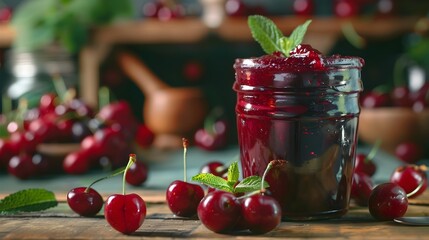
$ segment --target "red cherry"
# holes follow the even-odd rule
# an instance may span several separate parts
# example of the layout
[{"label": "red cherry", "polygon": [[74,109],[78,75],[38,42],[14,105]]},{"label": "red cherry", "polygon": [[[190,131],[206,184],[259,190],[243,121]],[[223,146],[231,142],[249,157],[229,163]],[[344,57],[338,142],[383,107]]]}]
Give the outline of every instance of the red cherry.
[{"label": "red cherry", "polygon": [[203,72],[203,67],[201,63],[197,61],[190,61],[186,63],[183,69],[183,74],[187,80],[192,81],[196,81],[200,79],[201,79]]},{"label": "red cherry", "polygon": [[248,226],[250,231],[254,233],[261,234],[268,232],[276,228],[280,224],[281,220],[281,207],[277,201],[273,197],[262,194],[255,194],[245,199],[242,204],[242,212],[244,220]]},{"label": "red cherry", "polygon": [[372,192],[369,198],[368,204],[370,213],[375,219],[384,221],[391,220],[395,218],[402,217],[406,213],[408,206],[408,200],[407,195],[404,189],[397,184],[393,183],[384,183],[375,187]]},{"label": "red cherry", "polygon": [[334,4],[334,12],[337,17],[351,17],[356,16],[359,12],[359,7],[355,0],[336,0]]},{"label": "red cherry", "polygon": [[185,182],[183,181],[177,180],[172,182],[167,189],[166,196],[167,203],[170,209],[175,215],[185,217],[189,217],[194,216],[197,212],[197,208],[199,203],[204,196],[204,191],[200,185]]},{"label": "red cherry", "polygon": [[367,108],[374,108],[390,106],[391,105],[391,101],[389,93],[371,91],[373,92],[371,92],[367,93],[362,96],[361,103],[362,107]]},{"label": "red cherry", "polygon": [[222,191],[212,191],[205,196],[198,205],[197,213],[200,220],[205,227],[214,232],[227,232],[234,229],[240,218],[241,212],[241,207],[239,202],[235,196],[231,193]]},{"label": "red cherry", "polygon": [[364,173],[370,177],[374,175],[376,171],[376,166],[372,160],[367,158],[367,155],[361,153],[356,155],[355,168],[355,172],[359,172]]},{"label": "red cherry", "polygon": [[153,142],[155,136],[153,132],[144,124],[140,124],[137,128],[137,132],[135,136],[135,140],[138,145],[143,148],[146,148],[150,146]]},{"label": "red cherry", "polygon": [[200,173],[210,173],[216,176],[223,177],[227,173],[228,169],[222,162],[217,161],[213,161],[211,162],[206,163],[208,164],[203,165],[200,171]]},{"label": "red cherry", "polygon": [[0,138],[0,168],[3,167],[7,167],[9,163],[9,161],[13,156],[19,154],[13,149],[15,149],[12,145],[9,140],[3,139]]},{"label": "red cherry", "polygon": [[354,200],[357,205],[362,206],[368,206],[368,201],[374,186],[370,176],[369,176],[362,172],[356,172],[356,170],[353,174],[351,193],[350,197]]},{"label": "red cherry", "polygon": [[425,170],[427,168],[423,166],[411,165],[407,165],[405,166],[401,166],[396,168],[392,174],[390,178],[390,182],[397,184],[404,189],[407,194],[409,194],[418,189],[416,192],[408,196],[408,198],[414,198],[422,194],[426,190],[427,186],[427,178]]},{"label": "red cherry", "polygon": [[145,219],[146,215],[146,206],[145,201],[138,195],[133,193],[131,194],[114,194],[109,196],[105,204],[104,210],[104,214],[105,218],[109,224],[111,226],[116,230],[122,233],[126,234],[130,234],[136,231],[143,223]]},{"label": "red cherry", "polygon": [[91,160],[90,155],[87,150],[81,150],[74,152],[70,153],[64,158],[63,165],[63,169],[66,173],[71,174],[83,174],[89,171],[91,164]]},{"label": "red cherry", "polygon": [[57,95],[52,93],[43,94],[39,102],[39,110],[42,115],[55,112],[55,110],[57,103]]},{"label": "red cherry", "polygon": [[404,162],[412,164],[416,162],[422,158],[423,156],[423,152],[422,148],[419,144],[412,142],[404,142],[400,144],[395,148],[395,156]]},{"label": "red cherry", "polygon": [[12,8],[8,7],[2,7],[4,8],[0,8],[0,23],[5,22],[5,23],[10,21],[12,18],[13,12]]},{"label": "red cherry", "polygon": [[227,15],[232,17],[245,16],[247,13],[247,8],[243,1],[241,0],[227,0],[225,3],[225,11]]},{"label": "red cherry", "polygon": [[197,212],[197,208],[199,203],[204,196],[204,192],[203,188],[199,185],[186,182],[186,156],[188,143],[188,139],[182,138],[184,153],[184,181],[177,180],[172,182],[167,189],[166,194],[166,200],[168,205],[170,209],[175,215],[185,217],[189,217],[195,215]]},{"label": "red cherry", "polygon": [[296,15],[306,16],[310,16],[313,15],[314,11],[314,4],[313,0],[295,0],[293,6],[293,10]]},{"label": "red cherry", "polygon": [[223,120],[219,120],[214,123],[212,132],[210,132],[205,129],[201,129],[197,130],[194,136],[194,140],[196,145],[201,148],[205,150],[210,151],[218,150],[226,146],[228,138],[227,134],[228,130],[227,122]]},{"label": "red cherry", "polygon": [[33,162],[32,157],[33,156],[27,153],[23,153],[12,157],[9,162],[8,168],[8,172],[12,175],[20,179],[28,179],[34,177],[39,173],[37,165]]},{"label": "red cherry", "polygon": [[413,102],[410,97],[410,91],[408,87],[404,86],[397,86],[392,90],[391,95],[392,102],[394,106],[403,107],[411,107],[413,103]]},{"label": "red cherry", "polygon": [[148,175],[148,168],[146,164],[144,162],[140,161],[136,161],[133,165],[131,165],[127,172],[126,177],[126,182],[130,184],[135,186],[139,186],[143,184],[147,179]]},{"label": "red cherry", "polygon": [[103,205],[103,200],[101,195],[97,191],[92,188],[81,187],[77,187],[70,190],[67,195],[67,202],[69,206],[73,211],[82,216],[86,216],[87,217],[96,215],[101,209]]}]

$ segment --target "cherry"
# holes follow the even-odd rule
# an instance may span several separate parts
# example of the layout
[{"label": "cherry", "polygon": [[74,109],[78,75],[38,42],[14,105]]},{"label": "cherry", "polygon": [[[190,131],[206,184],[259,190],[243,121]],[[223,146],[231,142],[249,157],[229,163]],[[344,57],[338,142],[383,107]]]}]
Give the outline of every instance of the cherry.
[{"label": "cherry", "polygon": [[375,219],[384,221],[388,220],[392,220],[395,218],[402,217],[406,213],[408,206],[408,200],[407,195],[404,189],[395,183],[384,183],[375,187],[372,192],[369,198],[368,203],[370,213]]},{"label": "cherry", "polygon": [[67,202],[69,206],[73,211],[82,216],[86,216],[87,217],[96,215],[101,209],[103,205],[103,200],[101,195],[97,191],[92,188],[88,187],[78,187],[70,190],[67,195]]},{"label": "cherry", "polygon": [[356,172],[356,170],[353,174],[352,182],[351,193],[350,197],[354,200],[357,205],[362,206],[368,206],[369,197],[370,197],[374,185],[370,177],[371,176],[369,176],[362,172]]},{"label": "cherry", "polygon": [[204,128],[197,130],[194,136],[195,144],[199,147],[203,149],[208,151],[212,151],[220,149],[227,145],[228,135],[228,126],[227,121],[223,119],[223,109],[219,108],[214,108],[209,114],[206,118],[204,122]]},{"label": "cherry", "polygon": [[13,12],[12,8],[8,7],[2,7],[4,8],[0,8],[0,23],[5,22],[9,22],[12,18]]},{"label": "cherry", "polygon": [[281,207],[277,201],[273,197],[263,194],[256,194],[246,198],[245,199],[242,204],[242,212],[244,220],[248,226],[250,231],[254,233],[261,234],[271,231],[279,225],[281,221]]},{"label": "cherry", "polygon": [[79,143],[83,141],[83,139],[91,135],[92,135],[92,133],[91,129],[90,129],[87,121],[77,121],[73,123],[71,130],[71,134],[74,142],[78,142]]},{"label": "cherry", "polygon": [[138,128],[137,126],[137,131],[135,136],[135,140],[138,145],[143,148],[146,148],[150,146],[153,142],[155,136],[153,132],[144,124],[139,124]]},{"label": "cherry", "polygon": [[223,177],[225,177],[226,172],[227,174],[228,169],[222,162],[216,161],[211,161],[213,162],[209,162],[201,167],[200,173],[211,173],[216,176]]},{"label": "cherry", "polygon": [[334,4],[334,12],[337,17],[351,17],[356,16],[359,12],[359,7],[355,0],[336,0]]},{"label": "cherry", "polygon": [[368,155],[361,153],[360,153],[356,155],[355,166],[354,171],[357,172],[361,172],[366,174],[371,177],[375,174],[377,167],[375,164],[373,160],[378,150],[381,143],[381,141],[377,141],[372,148],[368,154]]},{"label": "cherry", "polygon": [[218,190],[220,191],[213,191],[207,194],[201,201],[198,205],[197,213],[200,220],[205,227],[214,232],[227,232],[234,229],[240,218],[241,212],[241,207],[239,202],[237,198],[232,193]]},{"label": "cherry", "polygon": [[23,153],[12,157],[9,162],[8,171],[10,174],[20,179],[28,179],[37,176],[40,172],[39,168],[39,164],[43,164],[42,162],[38,162],[34,161],[32,155],[28,153]]},{"label": "cherry", "polygon": [[404,189],[407,194],[409,194],[408,198],[413,198],[419,196],[425,191],[427,187],[427,183],[426,168],[424,165],[420,166],[414,165],[407,165],[405,166],[400,166],[395,169],[390,178],[390,182],[397,184]]},{"label": "cherry", "polygon": [[183,139],[184,157],[184,181],[179,180],[173,181],[168,187],[166,193],[166,200],[169,207],[173,214],[183,217],[190,217],[196,214],[198,205],[201,200],[204,196],[204,192],[203,188],[199,185],[190,183],[187,182],[186,169],[186,155],[188,142],[187,139]]},{"label": "cherry", "polygon": [[129,169],[126,175],[126,182],[134,186],[139,186],[143,184],[147,179],[148,175],[148,167],[144,162],[140,161],[136,161]]},{"label": "cherry", "polygon": [[246,16],[247,12],[247,8],[243,1],[241,0],[227,0],[225,3],[225,11],[227,15],[233,17]]},{"label": "cherry", "polygon": [[91,163],[91,159],[89,151],[85,150],[86,149],[82,149],[75,152],[73,152],[69,153],[64,159],[63,164],[63,169],[66,173],[71,174],[81,174],[85,173],[90,169]]},{"label": "cherry", "polygon": [[398,145],[395,149],[395,156],[404,162],[412,164],[416,162],[422,158],[423,156],[423,152],[422,148],[419,144],[412,142],[403,142]]},{"label": "cherry", "polygon": [[136,154],[129,154],[129,161],[124,171],[123,182],[123,190],[122,194],[114,194],[109,196],[105,204],[104,211],[104,215],[107,222],[116,230],[122,233],[126,234],[130,234],[136,231],[143,223],[145,219],[146,215],[146,203],[139,195],[134,193],[130,194],[125,194],[125,185],[127,172],[130,167],[136,160]]},{"label": "cherry", "polygon": [[185,78],[189,81],[193,81],[192,82],[200,80],[203,74],[203,67],[201,63],[197,61],[193,60],[187,62],[183,68],[183,74]]},{"label": "cherry", "polygon": [[413,104],[413,102],[410,97],[410,91],[408,87],[404,86],[396,86],[391,92],[391,96],[392,102],[394,106],[403,107],[411,107]]},{"label": "cherry", "polygon": [[372,92],[367,93],[362,96],[361,103],[362,107],[367,108],[374,108],[390,106],[391,105],[391,101],[390,96],[388,93],[384,92],[370,91]]},{"label": "cherry", "polygon": [[228,129],[226,121],[222,120],[219,120],[214,123],[213,127],[213,131],[208,131],[205,129],[201,129],[197,130],[194,136],[195,144],[201,148],[205,150],[210,151],[218,150],[226,146],[227,144],[227,133]]},{"label": "cherry", "polygon": [[9,163],[9,161],[13,156],[17,154],[18,153],[14,151],[14,148],[10,142],[9,139],[4,139],[0,138],[0,167],[7,167]]},{"label": "cherry", "polygon": [[369,176],[373,176],[376,171],[376,166],[372,160],[368,158],[366,154],[361,153],[356,155],[355,170],[355,172],[359,172],[367,174]]},{"label": "cherry", "polygon": [[282,213],[281,207],[277,200],[273,197],[266,194],[266,190],[264,187],[264,183],[268,173],[272,168],[284,165],[284,161],[278,160],[272,160],[267,166],[263,174],[261,184],[260,192],[256,194],[252,194],[249,196],[244,196],[245,198],[242,204],[242,215],[245,222],[251,232],[258,234],[262,234],[270,231],[274,229],[279,225],[281,221]]},{"label": "cherry", "polygon": [[293,10],[296,15],[307,16],[311,16],[314,12],[314,4],[313,0],[295,0],[293,4]]},{"label": "cherry", "polygon": [[53,93],[48,93],[41,96],[39,103],[39,110],[42,115],[49,113],[55,112],[55,109],[57,105],[57,95]]}]

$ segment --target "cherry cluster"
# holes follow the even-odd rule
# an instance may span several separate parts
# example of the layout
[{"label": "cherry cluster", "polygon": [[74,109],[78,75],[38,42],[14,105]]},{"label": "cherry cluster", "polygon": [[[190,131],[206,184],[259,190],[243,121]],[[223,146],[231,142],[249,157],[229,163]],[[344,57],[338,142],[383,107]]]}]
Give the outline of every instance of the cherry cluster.
[{"label": "cherry cluster", "polygon": [[416,112],[420,112],[429,106],[429,83],[425,82],[418,90],[411,91],[409,87],[402,85],[396,86],[391,89],[384,86],[377,87],[363,95],[361,101],[361,106],[365,108],[393,107],[404,107],[413,109]]},{"label": "cherry cluster", "polygon": [[[26,179],[53,173],[63,172],[71,174],[82,174],[95,167],[112,168],[117,168],[126,164],[122,156],[126,155],[131,151],[130,147],[134,141],[141,145],[150,145],[154,134],[144,125],[137,122],[127,102],[121,101],[110,103],[103,107],[100,111],[96,112],[81,100],[73,97],[67,100],[62,99],[55,93],[46,93],[41,98],[37,107],[30,109],[18,107],[17,112],[6,113],[2,116],[1,126],[7,130],[4,137],[0,139],[0,168],[6,168],[10,174],[20,179]],[[61,148],[65,145],[72,146],[74,150],[65,156],[53,154],[45,149]],[[9,117],[12,113],[14,117]]]},{"label": "cherry cluster", "polygon": [[[95,181],[87,187],[78,187],[70,190],[67,195],[67,203],[72,210],[81,216],[90,217],[94,216],[99,213],[104,203],[104,216],[107,222],[116,230],[125,234],[130,234],[136,231],[144,222],[146,215],[146,203],[139,195],[134,193],[130,194],[125,194],[125,181],[132,184],[146,176],[140,172],[131,169],[133,165],[139,166],[135,154],[130,154],[127,166],[122,170],[102,178]],[[122,194],[114,194],[109,196],[105,203],[99,192],[92,188],[95,183],[120,174],[123,174],[123,190]]]},{"label": "cherry cluster", "polygon": [[[332,8],[333,14],[337,17],[344,18],[357,16],[363,12],[365,8],[369,7],[374,9],[373,11],[375,15],[380,16],[389,16],[394,15],[396,10],[395,1],[391,0],[334,0]],[[295,0],[293,3],[293,11],[296,15],[301,16],[311,16],[316,14],[315,9],[316,0]]]},{"label": "cherry cluster", "polygon": [[[183,181],[179,180],[173,181],[166,190],[166,200],[169,207],[173,214],[182,217],[192,217],[197,215],[203,225],[213,232],[224,233],[234,231],[250,230],[252,233],[261,234],[268,232],[276,228],[281,223],[281,208],[278,202],[272,197],[268,195],[263,187],[259,190],[250,193],[227,191],[232,186],[238,186],[239,181],[234,181],[232,165],[227,169],[221,162],[215,161],[208,163],[201,168],[201,173],[205,173],[208,178],[226,178],[229,183],[228,188],[220,183],[212,183],[211,187],[206,195],[202,186],[198,184],[190,183],[186,181],[186,167],[184,170],[185,174]],[[186,166],[186,151],[187,141],[184,139],[184,162]],[[272,166],[270,163],[266,173]],[[261,181],[264,183],[264,176]]]},{"label": "cherry cluster", "polygon": [[391,220],[395,218],[401,217],[405,214],[408,207],[408,199],[417,197],[423,193],[427,187],[426,167],[423,165],[419,166],[414,164],[408,164],[397,167],[392,174],[389,181],[375,186],[371,177],[375,174],[377,167],[373,160],[377,146],[376,144],[369,154],[357,154],[351,192],[351,197],[358,206],[368,206],[370,213],[375,219],[382,220]]}]

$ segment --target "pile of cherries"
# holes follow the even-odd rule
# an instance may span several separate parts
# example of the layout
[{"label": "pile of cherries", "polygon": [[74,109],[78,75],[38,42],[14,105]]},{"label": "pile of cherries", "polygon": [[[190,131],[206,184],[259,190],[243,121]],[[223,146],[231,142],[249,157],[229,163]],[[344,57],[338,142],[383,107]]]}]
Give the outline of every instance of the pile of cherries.
[{"label": "pile of cherries", "polygon": [[[20,179],[26,179],[54,173],[63,172],[70,174],[81,174],[95,168],[115,169],[126,165],[123,156],[127,156],[134,141],[141,145],[150,146],[154,134],[144,125],[138,122],[134,116],[128,103],[124,101],[113,102],[106,105],[97,113],[80,99],[74,98],[62,102],[56,93],[48,93],[42,96],[37,107],[32,109],[18,109],[12,118],[4,114],[1,123],[2,127],[7,130],[0,140],[0,169],[4,168],[11,174]],[[43,151],[41,147],[50,148],[60,148],[70,144],[75,145],[77,150],[71,152],[64,156],[59,156]],[[147,166],[140,166],[145,168],[147,172]]]},{"label": "pile of cherries", "polygon": [[[127,166],[122,170],[102,178],[95,181],[87,187],[78,187],[70,190],[67,195],[67,202],[70,208],[79,215],[86,217],[91,217],[99,213],[104,204],[104,216],[109,225],[116,230],[125,234],[130,234],[136,231],[144,222],[146,215],[146,202],[137,194],[133,193],[129,194],[125,194],[125,182],[129,182],[131,178],[133,182],[142,178],[142,174],[131,170],[133,165],[138,165],[140,161],[137,161],[136,154],[130,154]],[[116,194],[110,195],[104,203],[103,199],[99,192],[92,188],[93,185],[98,182],[123,173],[123,189],[122,194]]]},{"label": "pile of cherries", "polygon": [[391,175],[389,182],[384,183],[374,186],[371,177],[375,174],[377,167],[373,160],[378,147],[376,144],[368,155],[362,153],[357,154],[355,168],[353,175],[353,180],[352,184],[351,197],[358,206],[367,206],[371,215],[378,220],[392,220],[395,218],[402,217],[407,211],[409,198],[414,198],[422,194],[427,189],[427,177],[426,173],[427,169],[425,165],[407,164],[397,167]]},{"label": "pile of cherries", "polygon": [[[224,233],[235,231],[249,230],[253,233],[258,234],[262,234],[270,231],[276,228],[281,222],[281,208],[278,202],[272,197],[266,194],[264,189],[243,195],[243,192],[237,193],[226,190],[225,186],[213,184],[206,195],[201,185],[187,182],[186,179],[186,167],[184,181],[178,180],[171,183],[167,189],[166,194],[166,200],[169,207],[173,214],[182,217],[192,217],[197,215],[203,225],[213,232]],[[220,162],[214,161],[202,166],[201,173],[207,174],[211,179],[224,178],[228,180],[228,184],[235,187],[239,182],[237,174],[234,174],[234,167],[238,170],[237,165],[231,165],[228,169]],[[184,140],[185,157],[184,161],[186,165],[186,151],[187,141]],[[264,182],[264,176],[261,181]]]}]

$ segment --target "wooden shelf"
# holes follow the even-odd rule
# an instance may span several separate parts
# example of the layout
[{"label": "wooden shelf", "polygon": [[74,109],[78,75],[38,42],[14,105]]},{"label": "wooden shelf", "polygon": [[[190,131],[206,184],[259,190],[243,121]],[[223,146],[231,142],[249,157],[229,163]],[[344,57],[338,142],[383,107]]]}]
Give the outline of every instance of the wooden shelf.
[{"label": "wooden shelf", "polygon": [[[247,24],[247,18],[240,18],[226,17],[218,27],[212,28],[204,24],[203,20],[198,18],[188,18],[172,20],[165,22],[154,19],[148,19],[126,22],[100,27],[94,30],[91,43],[86,46],[81,52],[80,61],[80,77],[81,87],[80,92],[83,99],[92,105],[97,106],[96,92],[98,88],[98,68],[112,46],[116,44],[186,43],[197,43],[211,34],[216,35],[228,42],[234,42],[253,41],[252,37]],[[388,39],[415,30],[416,23],[423,18],[415,17],[398,17],[374,19],[368,18],[356,18],[342,19],[331,17],[315,17],[308,30],[304,42],[308,43],[323,53],[327,53],[343,33],[344,24],[351,24],[358,35],[367,39]],[[303,23],[306,19],[294,16],[280,16],[271,18],[287,36],[298,25]],[[0,47],[11,46],[15,37],[15,31],[8,25],[0,24]]]}]

